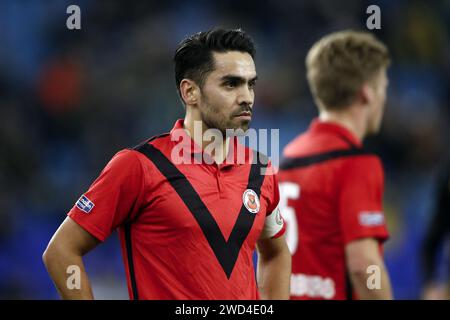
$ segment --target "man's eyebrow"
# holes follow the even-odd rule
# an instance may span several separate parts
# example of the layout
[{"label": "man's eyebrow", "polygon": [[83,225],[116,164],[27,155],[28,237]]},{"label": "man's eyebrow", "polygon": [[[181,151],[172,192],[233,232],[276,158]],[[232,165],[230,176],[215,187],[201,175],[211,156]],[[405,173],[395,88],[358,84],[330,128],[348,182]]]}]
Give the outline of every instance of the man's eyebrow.
[{"label": "man's eyebrow", "polygon": [[[229,81],[231,82],[244,83],[246,82],[246,79],[240,76],[234,75],[226,75],[224,76],[219,79],[223,82]],[[249,80],[249,82],[253,82],[257,80],[258,76],[255,76]]]}]

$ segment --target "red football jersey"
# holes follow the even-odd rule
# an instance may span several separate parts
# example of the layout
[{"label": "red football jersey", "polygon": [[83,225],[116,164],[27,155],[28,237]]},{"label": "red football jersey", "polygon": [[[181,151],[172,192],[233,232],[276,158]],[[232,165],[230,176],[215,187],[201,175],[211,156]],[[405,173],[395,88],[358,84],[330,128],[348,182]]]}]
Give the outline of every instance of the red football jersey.
[{"label": "red football jersey", "polygon": [[[251,164],[254,156],[250,150],[236,143],[229,155],[235,157],[237,148],[245,148],[248,156],[245,163],[234,162],[218,165],[195,162],[198,156],[205,156],[183,129],[183,121],[179,120],[170,133],[152,139],[133,149],[123,150],[116,154],[92,185],[69,212],[69,216],[91,234],[102,241],[118,227],[126,271],[130,299],[258,299],[258,294],[252,258],[257,240],[262,237],[277,237],[284,233],[283,222],[279,215],[278,204],[279,198],[277,177],[273,175],[261,175],[260,168],[270,169],[270,164]],[[188,146],[180,156],[185,160],[193,160],[188,163],[180,161],[179,146]]]},{"label": "red football jersey", "polygon": [[379,238],[380,244],[388,237],[382,206],[384,181],[382,165],[378,157],[365,151],[360,142],[350,131],[340,125],[315,119],[308,130],[293,140],[283,151],[284,158],[280,166],[280,191],[281,195],[280,206],[286,223],[288,244],[292,254],[291,299],[350,299],[353,295],[346,271],[345,245],[354,240],[367,237]]}]

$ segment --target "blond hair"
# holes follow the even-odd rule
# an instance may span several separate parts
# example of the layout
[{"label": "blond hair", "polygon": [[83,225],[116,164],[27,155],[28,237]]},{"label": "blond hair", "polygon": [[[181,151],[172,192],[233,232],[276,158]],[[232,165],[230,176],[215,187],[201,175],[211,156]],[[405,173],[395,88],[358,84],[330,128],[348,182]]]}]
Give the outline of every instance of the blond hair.
[{"label": "blond hair", "polygon": [[364,83],[369,82],[384,68],[388,66],[390,62],[389,53],[387,47],[368,32],[346,31],[342,31],[333,33],[322,38],[317,42],[313,46],[308,53],[306,60],[307,77],[310,88],[316,101],[326,109],[340,109],[344,108],[352,103],[358,91]]}]

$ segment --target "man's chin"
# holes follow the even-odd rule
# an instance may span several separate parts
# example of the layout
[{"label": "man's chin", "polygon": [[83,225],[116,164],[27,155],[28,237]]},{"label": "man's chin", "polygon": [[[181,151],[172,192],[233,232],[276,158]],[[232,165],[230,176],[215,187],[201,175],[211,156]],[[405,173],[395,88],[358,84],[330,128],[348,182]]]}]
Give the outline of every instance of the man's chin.
[{"label": "man's chin", "polygon": [[244,135],[247,130],[248,130],[250,125],[250,121],[241,121],[234,129],[237,131],[243,131],[244,133]]},{"label": "man's chin", "polygon": [[232,122],[227,124],[226,127],[225,132],[228,131],[230,135],[230,133],[236,136],[240,136],[245,135],[248,129],[249,129],[250,121],[251,120],[244,120],[236,121],[236,118],[235,121]]}]

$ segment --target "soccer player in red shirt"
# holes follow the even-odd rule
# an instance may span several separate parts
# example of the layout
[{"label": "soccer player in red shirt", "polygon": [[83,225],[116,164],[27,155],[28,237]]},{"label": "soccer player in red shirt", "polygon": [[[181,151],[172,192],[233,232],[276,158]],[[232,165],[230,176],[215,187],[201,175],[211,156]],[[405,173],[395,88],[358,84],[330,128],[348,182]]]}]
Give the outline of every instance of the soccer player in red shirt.
[{"label": "soccer player in red shirt", "polygon": [[287,240],[292,256],[291,299],[392,299],[392,294],[388,273],[382,257],[382,244],[388,237],[382,206],[383,190],[383,171],[380,158],[363,150],[362,141],[367,135],[376,133],[379,129],[382,118],[388,81],[386,71],[390,60],[387,48],[369,33],[349,31],[342,31],[325,36],[312,47],[306,58],[307,76],[310,88],[319,110],[319,117],[313,120],[308,130],[294,139],[283,151],[283,159],[280,165],[280,206],[287,225]]},{"label": "soccer player in red shirt", "polygon": [[[271,162],[255,160],[264,157],[237,143],[236,137],[226,138],[226,129],[247,129],[251,120],[256,76],[254,60],[255,49],[252,39],[240,30],[215,29],[207,32],[200,32],[186,39],[179,45],[174,58],[177,89],[186,109],[185,119],[177,121],[171,132],[148,140],[134,148],[120,151],[112,159],[86,193],[81,196],[51,240],[43,256],[45,265],[61,296],[68,299],[93,299],[92,291],[81,257],[108,237],[115,228],[119,230],[130,298],[137,299],[288,299],[291,259],[284,235],[284,224],[278,208],[279,197],[277,176],[271,173]],[[196,135],[194,128],[198,123],[204,131],[213,128],[219,130],[223,147],[207,152],[211,142]],[[67,276],[66,270],[73,264],[81,269],[81,289],[71,290],[66,286]],[[258,272],[255,280],[252,256],[256,246],[259,253]],[[240,162],[236,157],[244,151],[245,158]]]}]

